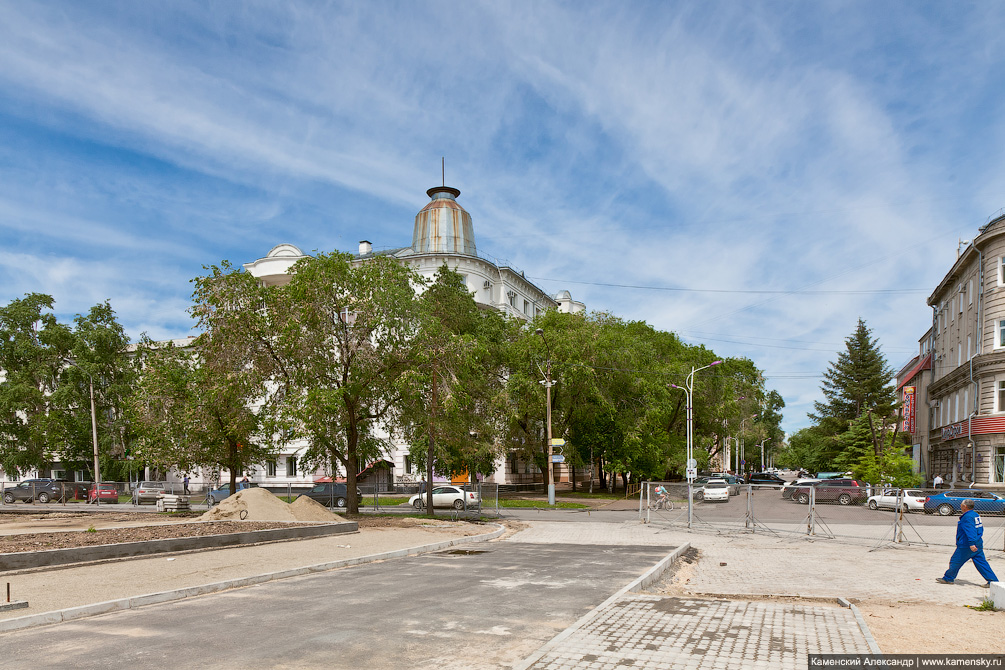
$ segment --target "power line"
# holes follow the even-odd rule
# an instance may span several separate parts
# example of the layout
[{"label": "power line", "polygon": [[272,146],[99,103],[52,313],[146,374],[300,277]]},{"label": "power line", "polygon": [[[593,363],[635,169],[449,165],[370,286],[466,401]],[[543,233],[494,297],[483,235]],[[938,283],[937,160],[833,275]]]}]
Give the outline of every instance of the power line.
[{"label": "power line", "polygon": [[581,281],[540,277],[529,277],[536,281],[544,281],[615,288],[621,288],[673,292],[729,294],[811,295],[862,295],[930,293],[930,289],[921,288],[917,289],[882,289],[860,290],[802,290],[798,289],[790,290],[732,289],[705,289],[701,288],[619,284],[613,283]]}]

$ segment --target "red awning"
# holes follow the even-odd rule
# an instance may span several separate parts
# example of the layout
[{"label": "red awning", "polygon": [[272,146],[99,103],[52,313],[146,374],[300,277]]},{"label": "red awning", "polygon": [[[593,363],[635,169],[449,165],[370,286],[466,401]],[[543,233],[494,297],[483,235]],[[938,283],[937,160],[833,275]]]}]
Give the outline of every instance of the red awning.
[{"label": "red awning", "polygon": [[918,375],[923,370],[932,370],[932,354],[930,353],[918,363],[903,377],[903,381],[898,385],[897,389],[899,390],[906,385]]}]

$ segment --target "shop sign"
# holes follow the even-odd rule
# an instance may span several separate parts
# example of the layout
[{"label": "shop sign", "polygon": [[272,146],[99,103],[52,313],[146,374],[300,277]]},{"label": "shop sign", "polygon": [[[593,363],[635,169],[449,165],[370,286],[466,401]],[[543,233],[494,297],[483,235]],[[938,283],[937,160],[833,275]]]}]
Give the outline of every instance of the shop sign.
[{"label": "shop sign", "polygon": [[914,434],[916,427],[916,387],[912,386],[905,386],[903,390],[903,402],[904,420],[903,429],[906,434]]},{"label": "shop sign", "polygon": [[944,427],[941,430],[943,440],[950,440],[962,435],[965,421],[959,423]]}]

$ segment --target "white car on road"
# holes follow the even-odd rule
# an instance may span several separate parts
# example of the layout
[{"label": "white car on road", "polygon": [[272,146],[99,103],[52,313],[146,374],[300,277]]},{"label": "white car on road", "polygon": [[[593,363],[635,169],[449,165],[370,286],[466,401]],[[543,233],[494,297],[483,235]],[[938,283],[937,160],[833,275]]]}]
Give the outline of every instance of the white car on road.
[{"label": "white car on road", "polygon": [[[433,507],[452,507],[458,510],[464,509],[465,505],[469,507],[476,507],[481,503],[478,493],[464,490],[458,486],[438,486],[432,489]],[[426,493],[420,493],[410,497],[408,504],[417,509],[424,509],[426,502]]]},{"label": "white car on road", "polygon": [[702,491],[704,501],[707,502],[717,501],[728,502],[730,496],[729,485],[724,479],[713,478],[708,480],[704,485]]},{"label": "white car on road", "polygon": [[[867,500],[867,505],[872,511],[881,508],[892,509],[896,509],[898,497],[898,489],[886,489],[883,493],[871,496]],[[904,511],[923,511],[926,496],[925,493],[919,490],[903,490],[903,497],[901,501],[901,505]]]}]

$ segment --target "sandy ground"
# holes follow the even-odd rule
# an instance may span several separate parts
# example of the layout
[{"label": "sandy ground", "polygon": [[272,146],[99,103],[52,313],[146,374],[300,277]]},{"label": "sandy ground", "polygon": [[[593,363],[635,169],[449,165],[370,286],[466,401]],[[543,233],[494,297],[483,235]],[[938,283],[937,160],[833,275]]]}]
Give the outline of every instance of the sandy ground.
[{"label": "sandy ground", "polygon": [[[968,607],[935,603],[893,602],[878,598],[856,600],[855,603],[880,649],[884,653],[934,654],[943,653],[1005,653],[1005,612],[977,611]],[[703,560],[702,552],[692,549],[677,564],[675,568],[654,591],[663,595],[692,595],[689,588],[699,561]],[[801,602],[818,606],[841,607],[836,601],[763,596],[758,598],[747,596],[743,600],[766,600],[790,602]]]}]

